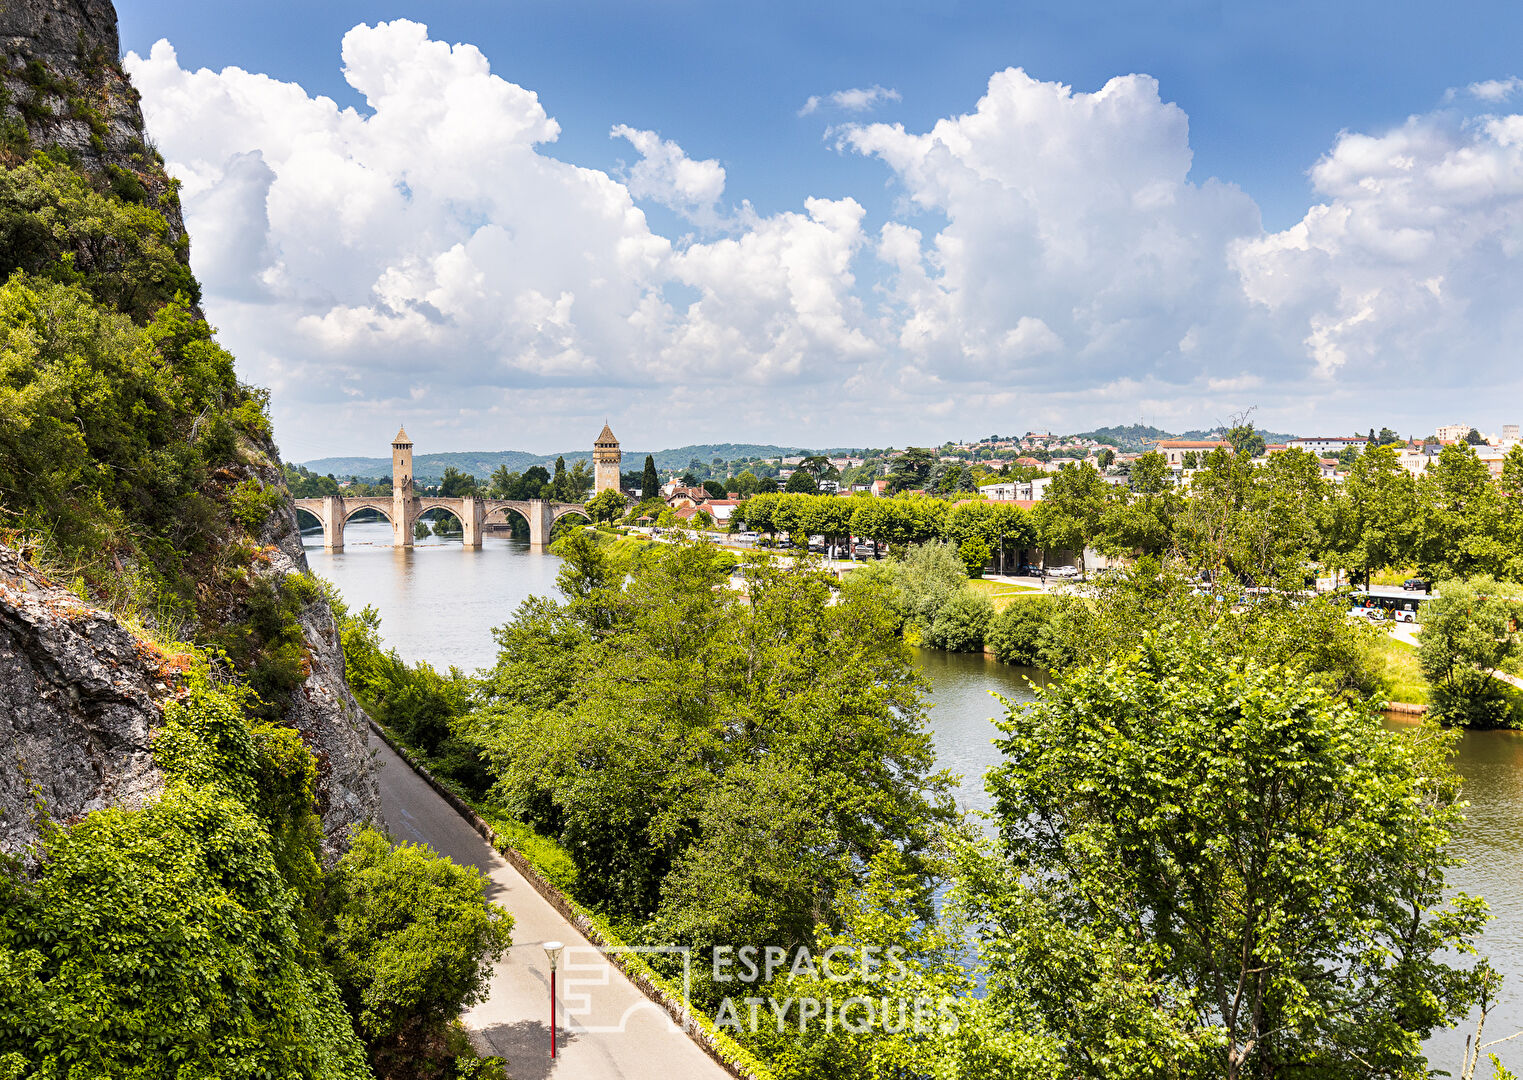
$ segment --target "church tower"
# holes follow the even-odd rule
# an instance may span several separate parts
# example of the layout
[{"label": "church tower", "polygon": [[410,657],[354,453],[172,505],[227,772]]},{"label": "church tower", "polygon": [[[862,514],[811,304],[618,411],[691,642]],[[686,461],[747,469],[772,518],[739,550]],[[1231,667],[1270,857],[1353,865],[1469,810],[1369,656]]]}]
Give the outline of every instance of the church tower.
[{"label": "church tower", "polygon": [[605,426],[595,441],[593,454],[595,483],[594,494],[600,494],[606,490],[620,491],[621,462],[622,458],[619,442],[605,421]]},{"label": "church tower", "polygon": [[393,505],[392,522],[394,533],[394,546],[412,547],[414,493],[413,472],[413,444],[402,426],[392,441],[393,461]]}]

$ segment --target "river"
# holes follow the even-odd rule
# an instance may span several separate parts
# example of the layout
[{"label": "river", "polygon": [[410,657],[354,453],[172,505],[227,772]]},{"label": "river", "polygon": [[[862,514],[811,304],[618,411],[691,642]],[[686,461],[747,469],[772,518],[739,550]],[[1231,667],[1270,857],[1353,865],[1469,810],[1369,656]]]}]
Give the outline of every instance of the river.
[{"label": "river", "polygon": [[[355,523],[346,527],[344,552],[324,552],[319,534],[305,537],[311,569],[337,586],[351,608],[373,605],[380,613],[382,637],[406,659],[473,672],[496,659],[490,629],[505,622],[527,596],[553,594],[559,559],[530,551],[526,543],[488,536],[479,551],[431,536],[410,550],[393,550],[389,523]],[[1506,980],[1502,998],[1487,1025],[1487,1039],[1498,1038],[1523,1028],[1523,732],[1469,732],[1462,737],[1456,762],[1470,807],[1453,851],[1466,864],[1448,872],[1452,888],[1486,897],[1494,914],[1480,945]],[[961,808],[977,811],[990,809],[981,775],[998,761],[992,719],[1002,710],[991,691],[1012,700],[1031,700],[1028,678],[1040,679],[1040,673],[1011,668],[980,656],[917,649],[916,665],[929,682],[930,719],[940,764],[962,777],[955,795]],[[1428,1047],[1433,1066],[1458,1073],[1466,1029],[1436,1034]],[[1521,1039],[1498,1048],[1515,1071],[1523,1071]]]}]

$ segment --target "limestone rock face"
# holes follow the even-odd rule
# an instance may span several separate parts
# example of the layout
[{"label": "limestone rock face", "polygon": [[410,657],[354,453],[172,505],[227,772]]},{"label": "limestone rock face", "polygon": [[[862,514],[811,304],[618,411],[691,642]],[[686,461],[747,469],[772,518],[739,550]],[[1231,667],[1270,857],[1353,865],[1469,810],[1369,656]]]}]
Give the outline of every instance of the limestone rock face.
[{"label": "limestone rock face", "polygon": [[162,717],[162,702],[170,693],[173,680],[162,668],[163,658],[106,613],[84,604],[67,591],[53,587],[21,563],[15,551],[0,545],[0,852],[26,855],[39,836],[43,816],[67,825],[90,811],[112,805],[139,806],[162,788],[163,778],[151,759],[150,734]]},{"label": "limestone rock face", "polygon": [[141,183],[170,225],[171,241],[182,241],[185,232],[180,204],[160,157],[146,140],[138,95],[120,65],[120,44],[116,12],[110,0],[0,0],[0,83],[6,94],[0,118],[25,127],[33,147],[57,146],[71,152],[81,168],[98,174],[120,169]]},{"label": "limestone rock face", "polygon": [[[300,732],[308,748],[319,761],[319,810],[323,819],[325,849],[330,856],[343,850],[349,828],[362,822],[384,827],[375,765],[367,745],[368,718],[346,685],[341,645],[333,611],[325,598],[303,606],[297,617],[304,633],[310,674],[294,694],[282,719]],[[270,562],[259,572],[276,576],[309,571],[293,503],[288,495],[266,520],[261,540],[266,544]],[[276,449],[268,444],[250,455],[250,471],[268,486],[282,485]]]}]

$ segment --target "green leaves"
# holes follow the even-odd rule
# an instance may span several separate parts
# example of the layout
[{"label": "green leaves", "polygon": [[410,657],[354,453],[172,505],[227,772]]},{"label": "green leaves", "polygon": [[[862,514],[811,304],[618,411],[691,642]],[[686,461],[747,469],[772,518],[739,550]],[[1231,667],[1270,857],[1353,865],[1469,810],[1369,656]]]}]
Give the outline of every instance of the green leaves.
[{"label": "green leaves", "polygon": [[988,777],[999,824],[998,852],[970,858],[969,903],[986,924],[1003,994],[1032,1005],[1068,1048],[1068,1066],[1078,1075],[1272,1076],[1286,1069],[1372,1069],[1374,1075],[1403,1076],[1422,1066],[1420,1042],[1434,1026],[1458,1020],[1476,996],[1479,978],[1448,963],[1446,950],[1468,951],[1485,918],[1484,906],[1461,898],[1443,911],[1443,872],[1459,784],[1445,761],[1452,740],[1431,727],[1408,733],[1387,733],[1370,710],[1341,701],[1288,670],[1219,652],[1201,635],[1175,627],[1143,638],[1139,650],[1060,675],[1033,706],[1011,709],[1002,726],[1005,763]]},{"label": "green leaves", "polygon": [[324,949],[343,996],[375,1053],[412,1039],[427,1044],[430,1039],[442,1039],[444,1028],[463,1010],[484,997],[492,965],[511,942],[512,917],[484,899],[483,877],[475,868],[461,867],[418,844],[393,847],[385,836],[370,828],[356,831],[349,849],[328,876],[322,908],[329,928]]}]

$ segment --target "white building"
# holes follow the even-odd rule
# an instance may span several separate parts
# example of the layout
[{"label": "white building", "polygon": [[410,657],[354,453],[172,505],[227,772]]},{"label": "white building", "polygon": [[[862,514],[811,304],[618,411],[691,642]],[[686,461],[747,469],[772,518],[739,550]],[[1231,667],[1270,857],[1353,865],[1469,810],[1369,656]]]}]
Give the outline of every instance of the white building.
[{"label": "white building", "polygon": [[1435,435],[1441,441],[1463,441],[1472,429],[1472,425],[1466,424],[1443,425],[1437,428]]},{"label": "white building", "polygon": [[1305,437],[1294,439],[1287,443],[1287,447],[1311,452],[1319,457],[1331,456],[1335,457],[1348,447],[1353,446],[1361,449],[1370,441],[1364,436],[1347,437],[1336,436],[1334,437]]}]

